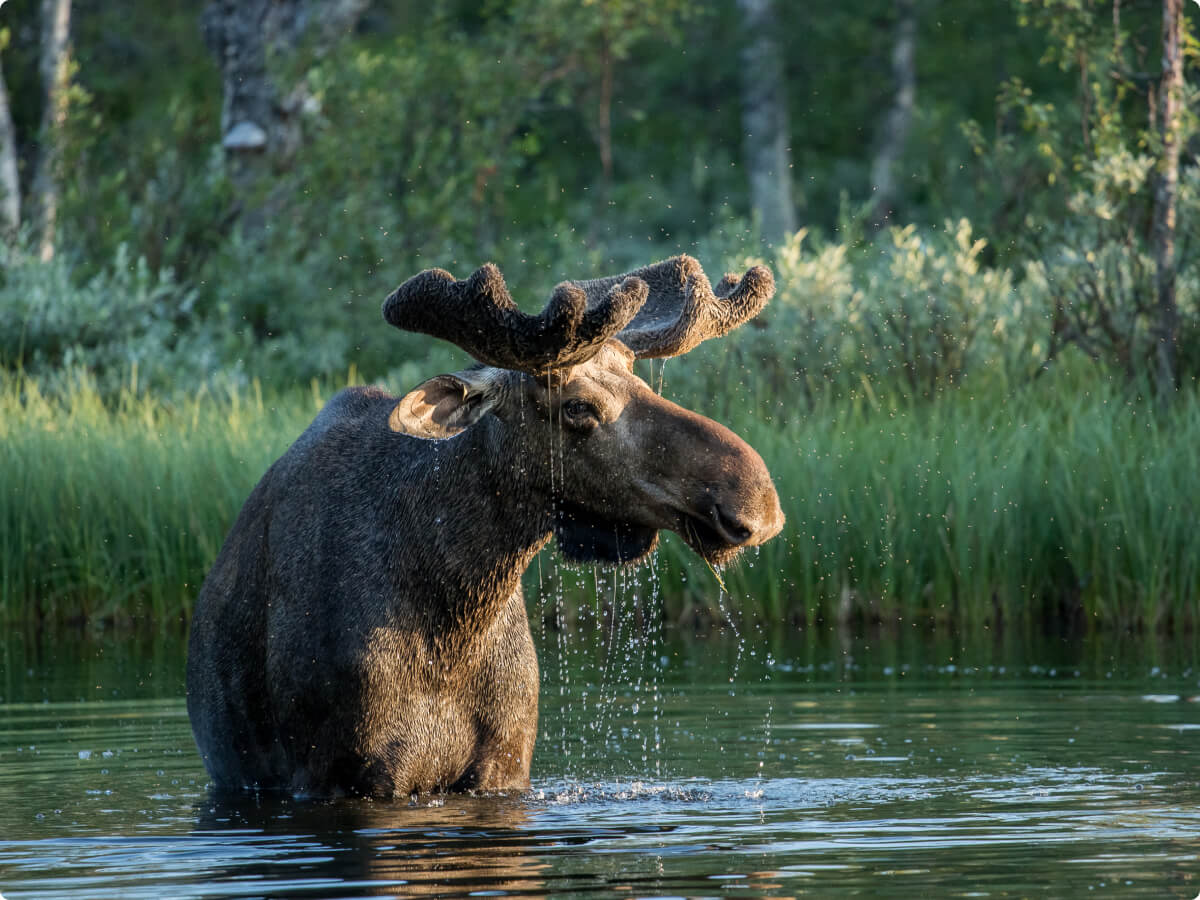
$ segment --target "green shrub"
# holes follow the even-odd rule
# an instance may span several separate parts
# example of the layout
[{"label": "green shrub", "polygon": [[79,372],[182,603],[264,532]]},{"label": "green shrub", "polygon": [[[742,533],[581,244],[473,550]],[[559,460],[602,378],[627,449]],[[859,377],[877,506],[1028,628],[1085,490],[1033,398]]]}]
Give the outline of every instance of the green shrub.
[{"label": "green shrub", "polygon": [[975,374],[1002,381],[1033,368],[1034,350],[1043,321],[1031,313],[1030,299],[1015,288],[1011,271],[984,266],[979,259],[986,242],[974,236],[969,222],[960,219],[937,230],[894,228],[859,246],[815,239],[804,229],[782,244],[768,261],[744,256],[731,267],[738,270],[755,261],[766,261],[776,274],[777,294],[760,318],[722,341],[720,348],[692,351],[699,359],[733,350],[722,365],[689,367],[684,389],[689,397],[719,396],[731,367],[742,383],[758,382],[762,403],[785,410],[787,399],[799,394],[809,409],[823,398],[851,396],[864,390],[926,398]]},{"label": "green shrub", "polygon": [[0,320],[6,324],[0,331],[0,360],[7,367],[50,377],[62,370],[85,368],[94,373],[103,386],[115,387],[135,368],[144,380],[164,385],[208,373],[221,364],[218,349],[194,320],[196,291],[177,282],[169,270],[153,272],[144,258],[132,259],[123,244],[109,265],[90,277],[81,278],[77,267],[69,255],[61,253],[44,263],[21,247],[0,246]]},{"label": "green shrub", "polygon": [[[1122,148],[1088,161],[1082,185],[1067,201],[1070,218],[1045,230],[1043,254],[1025,262],[1022,289],[1033,307],[1043,309],[1047,324],[1043,346],[1047,364],[1055,363],[1065,349],[1072,346],[1095,360],[1122,373],[1131,382],[1154,372],[1158,343],[1158,301],[1155,263],[1148,234],[1136,226],[1150,215],[1155,159],[1147,154],[1133,154]],[[1196,191],[1196,174],[1190,171],[1182,180],[1178,213],[1180,224],[1176,301],[1180,323],[1177,366],[1182,379],[1192,379],[1200,375],[1200,359],[1193,340],[1200,332],[1200,269],[1195,252],[1194,220],[1200,217],[1200,199]]]}]

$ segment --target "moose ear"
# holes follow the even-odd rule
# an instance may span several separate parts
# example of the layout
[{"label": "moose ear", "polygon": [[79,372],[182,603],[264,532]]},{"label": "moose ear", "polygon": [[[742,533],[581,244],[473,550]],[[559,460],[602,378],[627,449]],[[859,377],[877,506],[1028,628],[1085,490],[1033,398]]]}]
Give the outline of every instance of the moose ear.
[{"label": "moose ear", "polygon": [[444,439],[454,436],[472,425],[497,404],[499,397],[492,380],[477,377],[479,373],[473,371],[437,376],[423,383],[401,398],[389,417],[389,427],[395,432],[426,439]]}]

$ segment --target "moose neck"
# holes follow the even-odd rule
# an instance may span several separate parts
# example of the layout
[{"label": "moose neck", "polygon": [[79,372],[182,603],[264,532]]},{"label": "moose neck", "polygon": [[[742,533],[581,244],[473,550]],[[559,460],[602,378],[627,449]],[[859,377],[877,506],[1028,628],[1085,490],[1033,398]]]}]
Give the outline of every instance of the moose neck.
[{"label": "moose neck", "polygon": [[[521,575],[553,533],[549,499],[534,487],[531,466],[511,429],[490,415],[450,440],[428,441],[401,479],[402,489],[390,514],[418,527],[407,532],[424,535],[422,550],[414,555],[412,547],[396,547],[393,556],[393,575],[407,588],[402,594],[420,597],[421,610],[449,625],[462,624],[474,631],[483,630],[520,586]],[[398,527],[393,533],[407,533]]]}]

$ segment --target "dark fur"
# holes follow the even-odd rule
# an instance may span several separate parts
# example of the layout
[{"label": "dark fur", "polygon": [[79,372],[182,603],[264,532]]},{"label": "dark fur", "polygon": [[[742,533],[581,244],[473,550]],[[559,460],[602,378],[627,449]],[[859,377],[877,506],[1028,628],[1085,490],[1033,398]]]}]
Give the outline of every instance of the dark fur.
[{"label": "dark fur", "polygon": [[393,433],[386,423],[397,400],[376,389],[343,390],[267,474],[249,497],[200,593],[188,648],[188,708],[206,765],[217,784],[321,793],[341,791],[381,796],[442,788],[523,786],[536,730],[538,684],[537,665],[520,588],[520,575],[550,532],[544,516],[523,516],[498,500],[514,492],[512,466],[501,464],[509,438],[495,421],[483,423],[451,441],[431,442]]},{"label": "dark fur", "polygon": [[[217,786],[388,797],[422,791],[526,788],[537,725],[538,669],[520,586],[521,573],[555,532],[570,559],[633,563],[651,551],[660,528],[674,529],[711,562],[721,562],[779,532],[783,518],[768,472],[756,453],[726,428],[657,397],[632,371],[633,355],[612,340],[594,358],[552,378],[482,367],[432,379],[401,399],[372,388],[350,388],[335,397],[291,448],[268,470],[244,506],[198,597],[188,652],[188,708],[199,749]],[[596,417],[572,418],[581,401],[591,405]]]}]

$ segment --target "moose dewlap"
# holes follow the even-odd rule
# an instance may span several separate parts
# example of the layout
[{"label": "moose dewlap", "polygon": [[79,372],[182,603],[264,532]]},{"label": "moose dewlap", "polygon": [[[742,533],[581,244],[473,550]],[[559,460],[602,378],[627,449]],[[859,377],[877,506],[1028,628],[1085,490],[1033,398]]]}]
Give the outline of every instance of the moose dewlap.
[{"label": "moose dewlap", "polygon": [[617,277],[559,284],[540,316],[519,312],[497,267],[487,264],[463,282],[436,268],[411,277],[384,301],[383,315],[391,325],[454,342],[480,362],[465,371],[435,376],[399,399],[375,388],[350,388],[336,395],[284,455],[269,468],[244,505],[197,598],[187,665],[188,709],[197,744],[216,786],[384,797],[439,790],[527,788],[536,732],[540,676],[519,581],[530,560],[553,536],[568,559],[619,565],[637,563],[655,548],[660,529],[671,529],[713,564],[777,535],[784,519],[768,470],[756,452],[726,427],[662,399],[632,372],[635,358],[675,356],[756,316],[774,291],[773,277],[763,266],[722,280],[715,291],[694,258],[679,256]]}]

